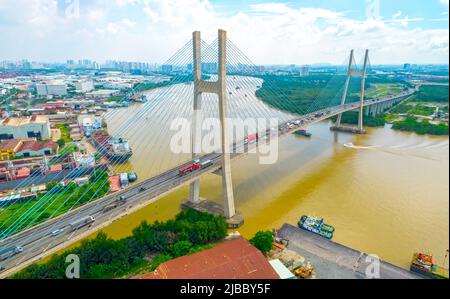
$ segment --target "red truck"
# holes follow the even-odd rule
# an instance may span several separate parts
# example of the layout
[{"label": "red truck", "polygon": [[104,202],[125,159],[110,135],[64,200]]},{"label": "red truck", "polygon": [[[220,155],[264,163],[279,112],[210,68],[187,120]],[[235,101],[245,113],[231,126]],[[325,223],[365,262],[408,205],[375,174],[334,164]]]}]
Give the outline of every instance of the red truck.
[{"label": "red truck", "polygon": [[179,175],[182,176],[183,176],[187,174],[200,169],[201,168],[200,161],[195,161],[194,163],[185,167],[181,169],[180,168]]},{"label": "red truck", "polygon": [[246,137],[244,141],[246,145],[247,144],[259,141],[259,134],[255,133],[257,134],[253,134]]}]

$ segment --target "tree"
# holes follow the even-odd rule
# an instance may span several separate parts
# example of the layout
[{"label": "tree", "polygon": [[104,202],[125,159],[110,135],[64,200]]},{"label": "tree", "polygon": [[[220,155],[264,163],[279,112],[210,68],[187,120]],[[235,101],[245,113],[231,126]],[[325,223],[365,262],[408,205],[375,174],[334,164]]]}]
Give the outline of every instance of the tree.
[{"label": "tree", "polygon": [[50,191],[56,187],[59,183],[57,182],[51,182],[46,185],[46,190],[49,191]]},{"label": "tree", "polygon": [[269,252],[271,250],[274,239],[272,232],[268,231],[259,231],[250,241],[250,243],[260,250],[262,252],[265,254]]},{"label": "tree", "polygon": [[172,250],[172,255],[175,257],[179,257],[184,256],[190,253],[191,249],[192,249],[193,245],[191,242],[187,241],[181,241],[173,245]]},{"label": "tree", "polygon": [[65,146],[66,142],[65,143],[64,139],[60,139],[57,141],[57,143],[61,149],[62,148]]}]

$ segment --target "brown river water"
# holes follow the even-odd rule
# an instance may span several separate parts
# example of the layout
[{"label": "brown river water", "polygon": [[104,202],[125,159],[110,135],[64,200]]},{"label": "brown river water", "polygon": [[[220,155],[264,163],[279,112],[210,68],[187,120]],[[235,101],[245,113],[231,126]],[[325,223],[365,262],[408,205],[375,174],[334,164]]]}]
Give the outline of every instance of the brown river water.
[{"label": "brown river water", "polygon": [[[443,262],[445,253],[449,246],[449,137],[430,137],[395,131],[388,127],[371,129],[367,135],[354,135],[329,131],[329,122],[322,122],[307,129],[314,134],[311,139],[291,135],[280,139],[278,163],[271,165],[260,165],[257,154],[247,156],[233,163],[233,180],[235,192],[236,208],[245,216],[245,224],[239,231],[246,237],[250,237],[258,231],[281,227],[285,223],[296,224],[302,215],[313,215],[324,217],[326,222],[336,227],[335,241],[364,252],[377,255],[388,262],[407,268],[415,251],[425,251],[435,254],[438,262]],[[175,155],[170,153],[166,134],[161,134],[164,120],[160,119],[155,107],[155,111],[142,118],[141,122],[123,133],[134,144],[146,144],[135,149],[135,154],[128,164],[120,167],[117,171],[134,170],[143,179],[180,164],[189,158],[185,155]],[[114,238],[126,237],[143,220],[151,221],[171,219],[180,211],[180,204],[188,195],[189,188],[185,187],[116,222],[103,231]],[[122,130],[126,121],[155,103],[151,100],[143,106],[134,106],[116,111],[107,119],[111,133]],[[203,178],[201,182],[201,195],[206,198],[221,202],[221,178],[212,174]],[[265,112],[278,116],[285,115],[268,107],[253,96],[249,96],[246,101],[253,101]],[[232,114],[240,107],[245,107],[245,103],[240,103],[235,110],[231,106]],[[168,109],[169,102],[157,104]],[[184,114],[174,110],[172,117]],[[251,94],[254,89],[250,88],[246,92]]]}]

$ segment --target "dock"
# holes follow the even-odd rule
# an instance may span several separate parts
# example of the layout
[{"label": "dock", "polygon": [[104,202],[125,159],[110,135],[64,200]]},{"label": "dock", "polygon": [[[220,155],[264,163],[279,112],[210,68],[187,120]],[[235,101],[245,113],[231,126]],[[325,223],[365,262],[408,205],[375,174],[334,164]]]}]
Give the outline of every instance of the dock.
[{"label": "dock", "polygon": [[[277,231],[277,236],[288,241],[288,249],[294,251],[307,259],[314,266],[316,273],[318,279],[367,279],[366,270],[370,267],[373,260],[369,255],[313,234],[286,223],[282,228]],[[380,261],[380,277],[377,279],[426,279],[426,277],[388,263],[384,261]]]}]

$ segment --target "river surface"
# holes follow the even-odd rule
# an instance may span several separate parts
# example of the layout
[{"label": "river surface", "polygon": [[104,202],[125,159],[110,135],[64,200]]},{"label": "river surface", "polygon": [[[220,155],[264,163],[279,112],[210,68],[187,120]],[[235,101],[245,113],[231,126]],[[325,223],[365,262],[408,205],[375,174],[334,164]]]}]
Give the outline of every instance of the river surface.
[{"label": "river surface", "polygon": [[[335,241],[364,252],[377,255],[388,262],[407,268],[414,252],[423,251],[435,254],[438,262],[443,262],[445,253],[449,246],[449,137],[432,137],[394,131],[390,127],[370,129],[368,135],[354,135],[329,131],[329,122],[322,122],[307,129],[314,134],[311,139],[291,135],[280,139],[278,163],[271,165],[260,165],[257,154],[247,156],[233,163],[233,180],[235,192],[236,208],[245,216],[245,224],[239,231],[246,237],[250,237],[259,230],[269,230],[280,227],[285,223],[296,224],[299,218],[306,214],[324,217],[326,222],[336,227]],[[179,96],[193,87],[188,85],[180,85],[165,91],[168,97],[158,97],[159,90],[150,94],[148,103],[110,112],[107,118],[110,131],[128,137],[134,150],[134,155],[128,164],[120,167],[117,171],[134,170],[143,179],[188,160],[190,156],[172,154],[169,147],[168,121],[177,116],[190,117],[191,98]],[[175,216],[180,210],[180,203],[189,195],[186,187],[116,222],[103,231],[114,238],[126,237],[142,221],[166,220]],[[230,114],[237,116],[255,113],[285,118],[290,116],[268,107],[254,96],[254,90],[262,83],[255,79],[251,86],[236,82],[243,89],[230,95]],[[201,182],[201,196],[221,203],[221,178],[212,174],[203,178]],[[217,102],[213,98],[205,100],[205,109],[215,115]],[[134,123],[127,128],[128,119],[133,119]],[[159,111],[171,111],[164,114]]]}]

